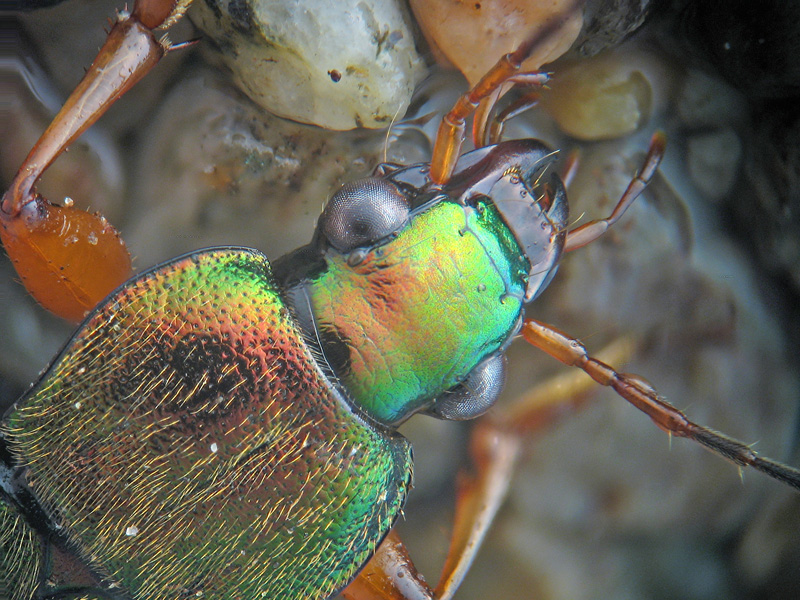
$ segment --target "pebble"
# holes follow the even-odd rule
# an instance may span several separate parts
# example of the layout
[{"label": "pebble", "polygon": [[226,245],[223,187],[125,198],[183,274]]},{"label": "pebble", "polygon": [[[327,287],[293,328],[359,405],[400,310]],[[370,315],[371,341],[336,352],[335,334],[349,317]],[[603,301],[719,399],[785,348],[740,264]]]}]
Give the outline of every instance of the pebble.
[{"label": "pebble", "polygon": [[396,116],[402,116],[407,108],[415,87],[425,74],[423,61],[417,52],[410,18],[403,3],[393,0],[321,2],[317,0],[276,1],[270,0],[210,0],[194,3],[189,12],[191,18],[218,47],[221,59],[231,70],[238,85],[256,103],[276,115],[330,129],[343,130],[359,127],[376,128],[387,127]]}]

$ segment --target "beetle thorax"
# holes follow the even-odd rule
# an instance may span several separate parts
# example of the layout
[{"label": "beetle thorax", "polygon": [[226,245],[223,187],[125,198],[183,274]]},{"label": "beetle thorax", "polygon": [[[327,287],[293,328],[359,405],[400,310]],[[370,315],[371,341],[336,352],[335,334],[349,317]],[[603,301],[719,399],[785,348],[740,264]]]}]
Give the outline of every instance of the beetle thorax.
[{"label": "beetle thorax", "polygon": [[500,348],[514,331],[522,310],[529,262],[490,201],[466,207],[452,201],[441,201],[414,217],[397,235],[365,252],[357,260],[337,252],[327,256],[328,268],[309,283],[308,291],[323,352],[354,401],[379,421],[395,425],[426,405],[432,399],[461,382],[480,361]]}]

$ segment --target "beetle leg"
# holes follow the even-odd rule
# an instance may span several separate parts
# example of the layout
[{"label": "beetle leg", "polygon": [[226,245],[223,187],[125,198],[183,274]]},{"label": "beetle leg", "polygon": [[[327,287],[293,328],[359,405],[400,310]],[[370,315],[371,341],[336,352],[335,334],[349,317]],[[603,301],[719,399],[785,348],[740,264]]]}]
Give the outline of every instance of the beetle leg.
[{"label": "beetle leg", "polygon": [[521,437],[509,435],[493,426],[490,419],[478,423],[470,439],[470,453],[474,470],[470,473],[465,472],[459,473],[453,531],[445,563],[435,592],[437,600],[448,600],[452,598],[466,575],[499,509],[506,497],[515,465],[520,452]]},{"label": "beetle leg", "polygon": [[[441,184],[449,181],[458,158],[464,138],[467,117],[475,111],[483,100],[489,98],[489,104],[493,104],[492,97],[517,71],[527,54],[519,54],[519,49],[513,53],[505,55],[486,76],[481,79],[474,87],[463,94],[457,101],[453,108],[444,116],[437,132],[430,165],[430,176],[432,181]],[[544,85],[550,76],[543,72],[534,72],[527,75],[537,78],[538,85]],[[536,41],[541,37],[537,34]],[[491,110],[491,105],[486,110]]]},{"label": "beetle leg", "polygon": [[489,96],[481,101],[475,110],[473,118],[472,137],[475,148],[483,147],[494,143],[493,140],[498,139],[502,132],[502,124],[499,120],[499,116],[493,116],[493,111],[501,96],[504,95],[503,86],[497,89]]},{"label": "beetle leg", "polygon": [[[452,598],[466,575],[506,495],[523,442],[532,434],[550,428],[554,423],[580,409],[597,389],[595,383],[583,373],[573,371],[552,378],[510,403],[497,405],[476,423],[470,442],[472,470],[459,474],[453,529],[447,556],[436,589],[432,592],[412,563],[397,534],[391,532],[362,572],[342,593],[349,600],[448,600]],[[620,363],[628,360],[635,354],[636,342],[628,336],[615,341],[599,353],[606,360]]]},{"label": "beetle leg", "polygon": [[[476,109],[473,118],[473,143],[476,148],[498,143],[502,137],[503,129],[505,122],[519,115],[536,106],[540,97],[539,88],[547,81],[541,72],[528,72],[518,74],[510,78],[488,97],[482,100]],[[515,87],[532,88],[515,100],[496,115],[492,114],[500,98]]]},{"label": "beetle leg", "polygon": [[349,600],[433,600],[434,596],[432,591],[411,561],[407,550],[396,532],[392,530],[378,548],[373,556],[351,584],[342,591],[342,595]]},{"label": "beetle leg", "polygon": [[663,132],[658,131],[652,136],[647,155],[641,167],[630,183],[609,217],[589,222],[568,232],[563,251],[568,252],[584,246],[596,240],[608,230],[624,213],[650,182],[656,171],[664,154],[666,143],[666,137]]},{"label": "beetle leg", "polygon": [[528,342],[569,366],[574,366],[583,370],[596,382],[612,388],[621,396],[651,418],[658,427],[671,435],[689,438],[703,445],[712,451],[742,467],[749,466],[800,490],[800,471],[767,458],[760,458],[748,445],[690,421],[684,414],[666,401],[645,381],[637,375],[619,373],[609,365],[589,355],[583,345],[579,341],[548,325],[528,318],[522,328],[523,335]]},{"label": "beetle leg", "polygon": [[[518,75],[523,62],[533,50],[559,33],[564,25],[577,14],[583,4],[583,0],[575,0],[564,13],[562,18],[556,19],[544,27],[538,30],[513,51],[503,57],[480,79],[476,85],[461,96],[450,111],[442,119],[434,144],[430,166],[430,179],[437,184],[443,184],[449,181],[459,156],[465,133],[465,123],[468,116],[474,112],[483,100],[493,95],[495,91]],[[535,81],[540,85],[546,83],[548,75],[542,72],[532,72],[523,75],[529,81]]]},{"label": "beetle leg", "polygon": [[574,149],[566,156],[560,176],[565,188],[569,189],[577,173],[580,162],[580,152],[578,149]]},{"label": "beetle leg", "polygon": [[520,437],[503,435],[490,428],[482,428],[478,437],[473,437],[472,452],[477,474],[473,476],[462,475],[459,482],[453,532],[447,558],[436,590],[432,591],[412,563],[406,549],[395,532],[390,533],[364,568],[350,585],[342,591],[342,595],[349,600],[448,600],[452,598],[467,572],[499,507],[505,498],[520,446]]},{"label": "beetle leg", "polygon": [[0,203],[0,235],[4,246],[28,291],[46,308],[70,320],[78,321],[108,293],[131,276],[130,257],[116,230],[101,216],[90,214],[67,205],[55,206],[35,192],[35,185],[48,166],[125,92],[155,66],[168,49],[168,42],[156,38],[153,28],[171,25],[185,10],[191,0],[137,0],[132,13],[120,13],[98,55],[62,108],[26,158]]},{"label": "beetle leg", "polygon": [[[498,405],[476,424],[470,440],[472,471],[460,473],[454,520],[454,530],[443,570],[435,591],[437,600],[446,600],[452,597],[468,571],[495,516],[506,496],[523,441],[537,432],[550,428],[556,421],[567,417],[584,406],[596,389],[594,382],[582,373],[571,372],[551,378],[510,403]],[[634,354],[636,343],[632,338],[621,338],[604,349],[600,354],[607,360],[626,361]]]}]

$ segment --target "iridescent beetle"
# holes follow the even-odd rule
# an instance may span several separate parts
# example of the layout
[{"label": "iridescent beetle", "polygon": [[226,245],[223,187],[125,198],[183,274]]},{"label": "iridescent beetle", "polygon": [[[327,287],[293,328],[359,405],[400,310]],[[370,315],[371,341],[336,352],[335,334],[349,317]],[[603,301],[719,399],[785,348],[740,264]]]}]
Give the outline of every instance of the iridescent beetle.
[{"label": "iridescent beetle", "polygon": [[[311,243],[270,265],[262,253],[244,248],[214,248],[178,258],[126,282],[94,309],[39,382],[4,417],[0,449],[0,581],[11,598],[328,598],[366,571],[345,591],[351,598],[434,598],[407,562],[395,537],[382,544],[400,512],[411,484],[411,447],[393,429],[416,411],[448,419],[470,419],[488,410],[503,387],[504,349],[521,328],[527,340],[567,364],[578,366],[648,414],[663,430],[698,441],[740,465],[748,465],[799,488],[800,472],[755,455],[748,447],[690,422],[639,378],[621,375],[588,355],[581,344],[545,324],[523,318],[523,310],[552,279],[562,254],[597,239],[640,194],[658,166],[665,141],[656,134],[643,166],[609,218],[567,232],[568,209],[563,183],[551,168],[552,152],[536,139],[502,142],[458,157],[465,120],[479,102],[508,80],[544,81],[542,74],[517,75],[520,63],[541,36],[535,36],[502,60],[475,88],[463,96],[442,123],[431,164],[379,168],[373,177],[345,185],[328,202]],[[461,498],[452,550],[435,598],[452,597],[503,495],[516,451],[517,437],[490,428],[475,441],[481,474]],[[386,579],[390,589],[398,572],[413,583],[380,594],[367,589],[375,579]]]}]

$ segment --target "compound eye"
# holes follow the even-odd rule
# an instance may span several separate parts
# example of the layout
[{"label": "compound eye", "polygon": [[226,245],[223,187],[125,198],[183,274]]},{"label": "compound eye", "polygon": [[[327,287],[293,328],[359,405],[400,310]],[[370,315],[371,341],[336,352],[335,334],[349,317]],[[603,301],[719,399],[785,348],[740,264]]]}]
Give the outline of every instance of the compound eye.
[{"label": "compound eye", "polygon": [[495,355],[489,357],[481,362],[472,370],[465,381],[434,400],[433,404],[425,411],[429,414],[438,418],[450,420],[466,420],[475,418],[483,414],[495,403],[503,389],[506,379],[506,360],[504,355]]},{"label": "compound eye", "polygon": [[332,246],[343,253],[374,243],[400,229],[409,219],[410,203],[394,184],[380,178],[366,178],[343,185],[330,199],[319,220],[319,228]]}]

